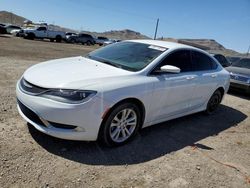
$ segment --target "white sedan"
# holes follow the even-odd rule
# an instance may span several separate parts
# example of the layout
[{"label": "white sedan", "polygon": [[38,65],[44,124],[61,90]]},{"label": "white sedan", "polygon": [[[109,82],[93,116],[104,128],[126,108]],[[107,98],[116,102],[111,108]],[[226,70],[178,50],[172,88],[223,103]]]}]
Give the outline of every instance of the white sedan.
[{"label": "white sedan", "polygon": [[63,139],[93,141],[98,140],[108,146],[117,146],[125,143],[135,136],[140,129],[148,126],[197,112],[204,111],[210,114],[215,111],[229,87],[229,73],[221,67],[217,60],[204,51],[185,45],[161,41],[149,40],[132,40],[113,44],[91,52],[85,57],[76,57],[53,60],[35,65],[28,69],[17,83],[16,92],[19,112],[23,118],[38,130],[46,134]]}]

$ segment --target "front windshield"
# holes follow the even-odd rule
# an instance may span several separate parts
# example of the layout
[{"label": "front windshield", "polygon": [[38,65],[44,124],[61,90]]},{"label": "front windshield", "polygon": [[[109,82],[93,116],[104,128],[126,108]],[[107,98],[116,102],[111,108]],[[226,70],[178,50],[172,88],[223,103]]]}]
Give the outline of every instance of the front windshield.
[{"label": "front windshield", "polygon": [[131,71],[138,71],[144,68],[145,67],[166,50],[168,50],[166,48],[143,43],[131,42],[126,41],[124,42],[120,42],[113,44],[107,46],[94,51],[88,54],[87,57],[88,58],[117,67],[123,69]]},{"label": "front windshield", "polygon": [[238,67],[240,67],[250,69],[250,59],[241,59],[241,60],[234,64],[233,65],[233,66]]}]

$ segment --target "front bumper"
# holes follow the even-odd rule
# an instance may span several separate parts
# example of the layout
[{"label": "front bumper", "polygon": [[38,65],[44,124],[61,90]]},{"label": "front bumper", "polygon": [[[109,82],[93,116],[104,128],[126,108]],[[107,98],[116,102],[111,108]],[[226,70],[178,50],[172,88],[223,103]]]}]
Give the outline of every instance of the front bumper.
[{"label": "front bumper", "polygon": [[250,93],[250,84],[243,82],[232,79],[230,79],[230,87],[234,89],[244,90],[245,92]]},{"label": "front bumper", "polygon": [[[80,104],[67,104],[43,98],[38,96],[34,96],[28,95],[22,92],[19,87],[19,82],[16,88],[16,92],[18,103],[18,110],[21,116],[38,130],[46,134],[59,138],[71,140],[81,140],[92,141],[97,140],[99,130],[102,120],[102,116],[107,104],[104,103],[102,99],[96,96],[90,100]],[[66,128],[62,127],[58,128],[57,124],[61,125],[65,125]],[[54,122],[55,124],[49,123]]]}]

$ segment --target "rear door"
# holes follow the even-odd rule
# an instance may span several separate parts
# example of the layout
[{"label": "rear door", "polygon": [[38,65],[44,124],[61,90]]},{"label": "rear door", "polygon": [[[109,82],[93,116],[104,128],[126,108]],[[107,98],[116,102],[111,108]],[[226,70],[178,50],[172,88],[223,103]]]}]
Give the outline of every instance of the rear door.
[{"label": "rear door", "polygon": [[80,42],[82,43],[86,43],[88,35],[84,34],[81,34],[80,37]]},{"label": "rear door", "polygon": [[199,51],[193,50],[191,50],[192,68],[193,66],[194,71],[193,73],[195,74],[197,78],[196,82],[197,86],[194,91],[192,100],[189,100],[193,102],[191,102],[190,107],[194,109],[199,107],[205,104],[209,98],[215,90],[217,86],[217,78],[218,74],[217,70],[216,70],[218,66],[217,64],[211,57],[204,53]]}]

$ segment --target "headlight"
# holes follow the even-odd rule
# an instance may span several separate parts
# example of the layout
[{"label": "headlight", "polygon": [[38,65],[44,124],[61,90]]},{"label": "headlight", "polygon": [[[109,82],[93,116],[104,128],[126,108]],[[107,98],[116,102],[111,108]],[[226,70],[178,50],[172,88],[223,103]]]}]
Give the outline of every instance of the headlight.
[{"label": "headlight", "polygon": [[250,84],[250,78],[248,78],[247,83]]},{"label": "headlight", "polygon": [[90,91],[78,90],[60,89],[55,89],[53,90],[49,90],[39,95],[42,97],[43,97],[57,101],[66,103],[75,104],[84,102],[88,100],[92,97],[98,92],[94,91]]}]

